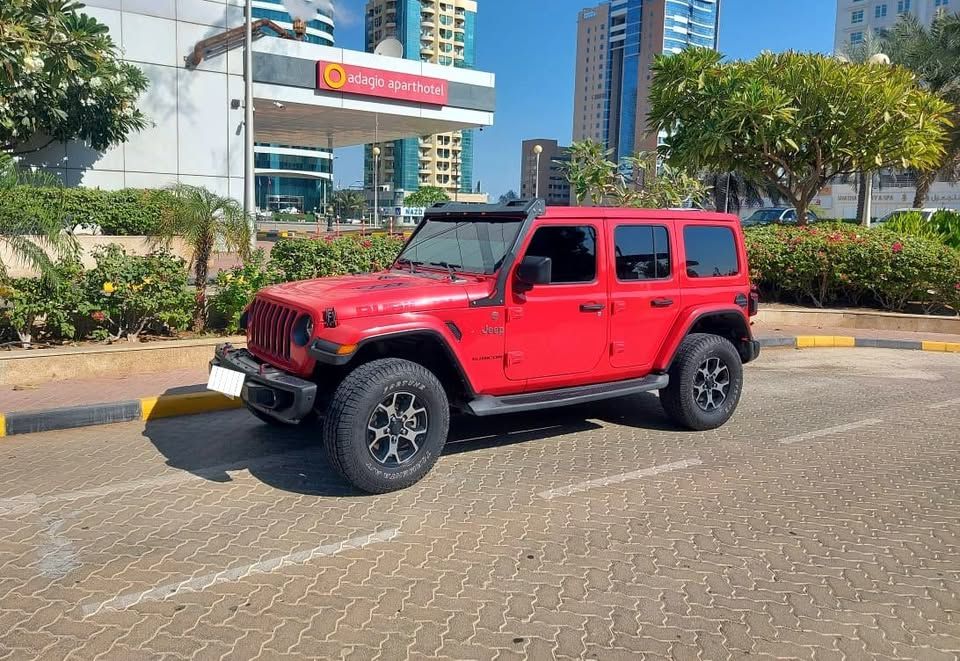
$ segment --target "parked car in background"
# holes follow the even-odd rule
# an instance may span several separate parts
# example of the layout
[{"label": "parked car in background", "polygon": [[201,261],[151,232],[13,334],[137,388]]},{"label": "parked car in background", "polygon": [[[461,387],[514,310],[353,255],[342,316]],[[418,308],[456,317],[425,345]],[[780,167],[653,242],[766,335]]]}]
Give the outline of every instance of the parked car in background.
[{"label": "parked car in background", "polygon": [[[749,227],[773,224],[793,224],[797,222],[796,208],[776,207],[758,209],[750,216],[746,219],[742,221],[743,227]],[[808,210],[807,215],[808,222],[816,222],[818,219],[814,213]]]},{"label": "parked car in background", "polygon": [[929,221],[934,214],[941,209],[933,208],[905,208],[895,210],[883,216],[874,222],[874,224],[881,224],[889,221],[901,215],[912,213],[919,213],[924,221]]}]

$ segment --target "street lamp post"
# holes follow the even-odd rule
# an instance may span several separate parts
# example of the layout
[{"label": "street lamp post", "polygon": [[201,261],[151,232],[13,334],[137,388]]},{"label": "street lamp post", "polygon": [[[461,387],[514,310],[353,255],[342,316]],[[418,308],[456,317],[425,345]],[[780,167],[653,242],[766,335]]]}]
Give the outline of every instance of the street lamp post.
[{"label": "street lamp post", "polygon": [[250,231],[250,249],[256,249],[255,179],[253,84],[252,31],[252,0],[247,0],[245,4],[245,13],[244,94],[244,210]]},{"label": "street lamp post", "polygon": [[374,228],[378,227],[379,221],[379,211],[378,207],[379,203],[378,185],[379,157],[381,153],[379,146],[373,146],[372,153],[374,158],[373,175],[374,199],[373,222]]},{"label": "street lamp post", "polygon": [[[868,229],[871,225],[872,215],[873,171],[866,171],[864,175],[865,198],[864,203],[864,214],[863,223]],[[891,62],[890,57],[881,52],[873,55],[866,60],[868,64],[876,66],[890,66]]]},{"label": "street lamp post", "polygon": [[535,187],[535,197],[539,199],[539,182],[540,160],[541,154],[544,148],[538,144],[534,146],[533,151],[536,157]]}]

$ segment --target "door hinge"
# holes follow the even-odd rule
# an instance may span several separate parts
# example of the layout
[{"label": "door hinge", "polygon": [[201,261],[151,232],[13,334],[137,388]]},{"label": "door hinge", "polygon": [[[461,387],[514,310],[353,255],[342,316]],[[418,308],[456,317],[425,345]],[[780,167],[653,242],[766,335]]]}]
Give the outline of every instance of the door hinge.
[{"label": "door hinge", "polygon": [[510,321],[518,320],[523,318],[523,307],[511,307],[507,309],[507,320]]},{"label": "door hinge", "polygon": [[613,301],[612,312],[614,314],[621,313],[627,310],[627,306],[626,301],[620,300]]},{"label": "door hinge", "polygon": [[506,352],[506,362],[507,366],[510,366],[518,364],[523,361],[524,357],[523,352],[518,351]]},{"label": "door hinge", "polygon": [[618,341],[611,344],[611,355],[615,355],[620,354],[625,352],[626,347],[625,342]]}]

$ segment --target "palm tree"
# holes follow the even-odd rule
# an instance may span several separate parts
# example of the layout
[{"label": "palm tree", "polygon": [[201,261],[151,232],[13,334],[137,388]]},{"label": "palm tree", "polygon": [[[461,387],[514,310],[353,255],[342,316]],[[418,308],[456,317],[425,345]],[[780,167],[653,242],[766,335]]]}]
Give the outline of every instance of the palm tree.
[{"label": "palm tree", "polygon": [[941,167],[933,170],[916,172],[917,180],[914,207],[921,208],[933,183],[940,174],[950,177],[960,176],[960,14],[947,14],[941,10],[928,29],[911,14],[904,16],[886,36],[887,48],[892,61],[913,71],[923,86],[954,105],[953,122]]},{"label": "palm tree", "polygon": [[175,200],[161,215],[156,243],[169,246],[174,237],[181,237],[192,250],[190,261],[195,274],[196,300],[192,325],[195,331],[202,331],[206,323],[207,303],[206,292],[209,260],[215,252],[237,252],[245,261],[250,253],[250,230],[247,216],[238,202],[232,198],[222,197],[204,188],[179,183],[170,188]]},{"label": "palm tree", "polygon": [[763,186],[741,172],[734,171],[725,173],[709,172],[703,178],[703,182],[709,189],[708,201],[712,201],[715,211],[720,212],[738,214],[743,207],[757,207],[763,205],[765,197],[769,198],[776,205],[782,198],[778,190]]},{"label": "palm tree", "polygon": [[341,189],[334,192],[333,197],[333,204],[336,215],[342,218],[348,218],[355,215],[362,216],[366,208],[366,199],[364,195],[361,191],[348,189]]},{"label": "palm tree", "polygon": [[[4,245],[19,263],[40,274],[46,280],[56,279],[55,262],[59,259],[76,255],[76,240],[65,230],[63,216],[58,209],[50,210],[39,205],[31,209],[14,209],[9,213],[0,214],[0,244]],[[0,195],[17,187],[56,188],[62,187],[60,179],[50,173],[29,170],[17,166],[10,155],[0,152]],[[6,279],[9,265],[0,261],[0,280]]]}]

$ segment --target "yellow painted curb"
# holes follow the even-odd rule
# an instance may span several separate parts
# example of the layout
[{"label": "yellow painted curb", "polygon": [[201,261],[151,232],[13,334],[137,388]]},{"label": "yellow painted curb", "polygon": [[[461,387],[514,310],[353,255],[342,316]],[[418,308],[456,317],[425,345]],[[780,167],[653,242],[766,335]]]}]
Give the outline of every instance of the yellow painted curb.
[{"label": "yellow painted curb", "polygon": [[6,437],[6,427],[5,416],[0,412],[0,437]]},{"label": "yellow painted curb", "polygon": [[930,341],[922,341],[922,350],[936,352],[941,352],[960,353],[960,343],[953,343]]},{"label": "yellow painted curb", "polygon": [[141,419],[145,421],[162,418],[240,408],[243,403],[238,399],[230,399],[217,393],[206,392],[178,395],[166,395],[141,399]]},{"label": "yellow painted curb", "polygon": [[852,348],[856,346],[856,338],[849,336],[798,336],[796,339],[796,348]]}]

